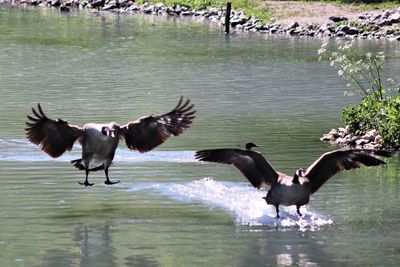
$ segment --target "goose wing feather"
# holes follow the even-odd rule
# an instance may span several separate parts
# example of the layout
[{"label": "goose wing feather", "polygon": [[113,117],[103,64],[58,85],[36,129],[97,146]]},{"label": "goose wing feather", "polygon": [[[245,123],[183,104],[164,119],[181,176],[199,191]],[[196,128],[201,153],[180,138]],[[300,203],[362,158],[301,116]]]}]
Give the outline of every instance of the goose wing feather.
[{"label": "goose wing feather", "polygon": [[346,150],[337,150],[326,153],[322,155],[311,165],[307,168],[305,175],[311,182],[312,186],[312,193],[316,192],[328,179],[337,173],[342,170],[348,170],[357,168],[361,167],[362,164],[368,166],[376,166],[386,163],[375,156],[389,157],[392,156],[393,152],[385,150],[359,149],[348,149]]},{"label": "goose wing feather", "polygon": [[215,149],[196,151],[195,158],[201,161],[218,162],[216,163],[232,164],[241,171],[243,175],[247,178],[252,185],[258,189],[266,185],[272,185],[277,182],[278,174],[265,159],[260,153],[254,151],[239,149],[235,149],[228,148],[224,149]]},{"label": "goose wing feather", "polygon": [[32,108],[33,115],[27,115],[28,121],[26,122],[27,128],[25,129],[28,140],[35,144],[40,146],[42,150],[52,157],[56,158],[62,155],[67,150],[71,150],[75,142],[83,133],[83,129],[77,126],[68,124],[68,122],[61,119],[54,120],[47,117],[44,113],[39,103],[36,109]]},{"label": "goose wing feather", "polygon": [[190,104],[190,100],[181,97],[176,107],[171,111],[161,115],[152,115],[143,117],[136,120],[125,125],[121,126],[121,136],[125,141],[126,145],[133,150],[137,150],[140,152],[146,152],[151,150],[158,146],[168,139],[172,135],[177,136],[190,127],[195,116],[195,110],[193,109],[194,105]]}]

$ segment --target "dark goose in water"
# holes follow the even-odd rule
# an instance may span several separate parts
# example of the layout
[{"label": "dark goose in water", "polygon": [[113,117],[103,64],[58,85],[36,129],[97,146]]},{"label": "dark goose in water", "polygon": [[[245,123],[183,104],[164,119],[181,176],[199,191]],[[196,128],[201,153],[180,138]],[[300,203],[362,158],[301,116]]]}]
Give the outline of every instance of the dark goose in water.
[{"label": "dark goose in water", "polygon": [[79,184],[92,187],[93,183],[88,183],[88,175],[90,171],[95,171],[104,169],[106,177],[105,184],[110,185],[120,182],[111,182],[108,175],[108,170],[112,162],[120,139],[124,139],[127,146],[132,150],[137,150],[140,152],[146,152],[151,150],[160,145],[172,135],[177,136],[190,127],[195,116],[195,111],[189,99],[184,100],[182,96],[176,107],[170,112],[160,115],[155,115],[145,116],[121,126],[115,122],[101,124],[89,123],[81,127],[69,124],[68,122],[59,118],[54,120],[46,117],[39,103],[37,109],[32,108],[33,116],[27,115],[28,119],[26,131],[27,138],[33,143],[40,146],[42,150],[52,157],[56,158],[60,156],[67,150],[71,150],[77,140],[82,146],[82,158],[71,161],[75,167],[86,171],[86,178],[84,182]]},{"label": "dark goose in water", "polygon": [[267,203],[275,206],[277,214],[277,218],[279,218],[279,205],[290,206],[295,204],[297,208],[297,212],[301,217],[300,207],[308,203],[311,194],[315,193],[327,180],[341,170],[348,170],[358,168],[363,164],[367,166],[376,166],[386,163],[375,156],[391,157],[392,152],[383,150],[354,149],[338,150],[325,153],[309,166],[306,171],[300,168],[297,169],[293,177],[275,170],[260,153],[250,149],[258,146],[253,143],[246,143],[246,149],[236,149],[230,148],[205,150],[197,151],[195,155],[196,160],[232,164],[238,168],[254,187],[259,188],[268,185],[270,189],[264,198]]}]

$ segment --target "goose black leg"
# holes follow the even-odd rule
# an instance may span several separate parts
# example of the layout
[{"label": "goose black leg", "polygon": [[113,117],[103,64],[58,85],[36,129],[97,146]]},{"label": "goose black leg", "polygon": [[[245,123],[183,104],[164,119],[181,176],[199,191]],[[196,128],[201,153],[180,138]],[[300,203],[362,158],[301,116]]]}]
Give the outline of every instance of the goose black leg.
[{"label": "goose black leg", "polygon": [[88,182],[88,178],[89,170],[87,169],[85,169],[86,177],[84,182],[78,182],[80,185],[84,185],[85,187],[89,186],[93,186],[94,184],[95,183],[90,183]]},{"label": "goose black leg", "polygon": [[106,181],[104,183],[107,185],[112,185],[120,182],[119,180],[114,182],[110,181],[108,175],[108,168],[105,168]]},{"label": "goose black leg", "polygon": [[297,212],[299,216],[303,216],[302,215],[300,212],[300,208],[301,206],[300,205],[296,205],[297,209]]},{"label": "goose black leg", "polygon": [[277,214],[275,218],[280,218],[279,213],[279,205],[276,205],[275,208],[276,208],[276,212]]}]

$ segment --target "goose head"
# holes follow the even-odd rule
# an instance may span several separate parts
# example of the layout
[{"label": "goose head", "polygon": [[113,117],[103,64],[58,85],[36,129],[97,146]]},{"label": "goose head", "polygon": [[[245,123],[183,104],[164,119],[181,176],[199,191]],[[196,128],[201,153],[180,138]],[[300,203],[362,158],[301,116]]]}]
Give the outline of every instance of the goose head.
[{"label": "goose head", "polygon": [[274,204],[271,198],[272,196],[271,190],[270,190],[266,193],[268,194],[264,197],[261,198],[264,199],[267,204],[271,204],[274,205]]},{"label": "goose head", "polygon": [[251,142],[247,142],[245,146],[246,150],[250,150],[254,147],[259,147],[259,146]]},{"label": "goose head", "polygon": [[118,137],[118,133],[119,127],[116,123],[110,123],[110,124],[102,126],[101,130],[102,134],[110,138],[113,138]]},{"label": "goose head", "polygon": [[300,177],[304,177],[305,176],[305,172],[304,169],[300,168],[298,168],[295,173],[295,176]]}]

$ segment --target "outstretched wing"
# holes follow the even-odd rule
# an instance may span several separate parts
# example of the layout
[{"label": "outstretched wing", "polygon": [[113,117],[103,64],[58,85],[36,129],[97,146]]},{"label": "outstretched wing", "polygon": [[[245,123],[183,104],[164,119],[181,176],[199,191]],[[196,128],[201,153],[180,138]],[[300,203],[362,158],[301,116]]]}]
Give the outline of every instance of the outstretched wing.
[{"label": "outstretched wing", "polygon": [[161,115],[152,115],[140,118],[137,120],[121,126],[121,137],[125,139],[126,144],[130,149],[139,151],[140,152],[147,152],[158,146],[168,139],[172,135],[177,136],[190,127],[195,116],[195,111],[188,98],[185,102],[182,96],[176,107],[171,112]]},{"label": "outstretched wing", "polygon": [[205,161],[229,164],[232,164],[239,169],[242,173],[249,181],[252,185],[258,189],[266,185],[271,185],[276,183],[278,177],[277,173],[265,159],[260,153],[254,151],[239,149],[232,149],[229,148],[225,149],[215,149],[196,151],[195,158],[201,161]]},{"label": "outstretched wing", "polygon": [[83,129],[77,126],[71,125],[67,122],[61,119],[52,120],[45,115],[39,103],[37,109],[32,108],[33,116],[27,115],[29,121],[25,123],[28,127],[25,129],[28,140],[33,143],[40,146],[42,150],[52,157],[56,158],[62,155],[67,150],[71,150],[75,142],[83,133]]},{"label": "outstretched wing", "polygon": [[361,167],[361,164],[368,166],[376,166],[386,163],[375,156],[391,157],[394,152],[383,150],[359,149],[350,149],[348,150],[338,150],[330,152],[325,153],[311,165],[307,168],[305,175],[311,182],[312,186],[312,193],[316,192],[327,180],[338,172],[342,170],[348,170]]}]

